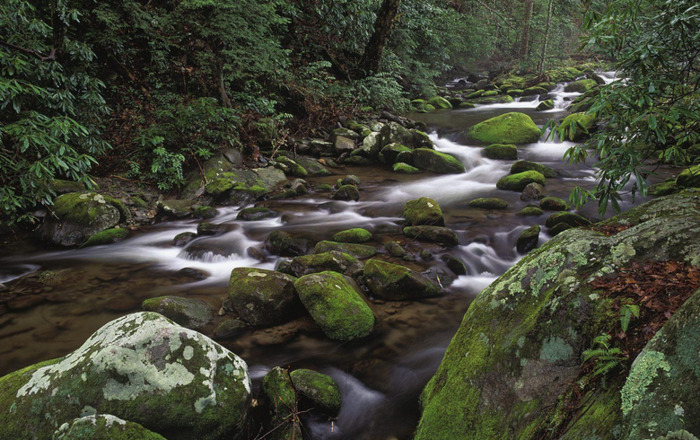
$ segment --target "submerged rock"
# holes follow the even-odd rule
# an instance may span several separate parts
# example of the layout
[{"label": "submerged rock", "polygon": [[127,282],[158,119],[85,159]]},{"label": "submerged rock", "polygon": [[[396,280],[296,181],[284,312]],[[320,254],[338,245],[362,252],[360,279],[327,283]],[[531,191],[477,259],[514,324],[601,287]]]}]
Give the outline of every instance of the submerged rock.
[{"label": "submerged rock", "polygon": [[527,114],[515,112],[510,112],[487,120],[475,125],[468,130],[467,137],[484,143],[493,144],[503,143],[508,144],[519,144],[536,142],[540,137],[540,130]]},{"label": "submerged rock", "polygon": [[264,207],[252,207],[250,208],[246,208],[240,211],[237,215],[236,219],[246,221],[257,221],[265,219],[277,217],[278,213],[270,208]]},{"label": "submerged rock", "polygon": [[296,303],[294,284],[295,278],[289,275],[274,271],[262,269],[240,267],[233,269],[229,282],[228,295],[233,307],[243,320],[254,326],[267,326],[284,322],[292,318]]},{"label": "submerged rock", "polygon": [[396,301],[415,299],[442,295],[442,291],[439,287],[421,274],[403,266],[391,263],[374,258],[368,261],[365,267],[364,275],[366,282],[373,294],[379,298]]},{"label": "submerged rock", "polygon": [[204,326],[212,320],[213,316],[211,309],[208,304],[201,300],[174,296],[162,296],[145,300],[142,304],[142,310],[159,313],[181,325],[195,330]]},{"label": "submerged rock", "polygon": [[250,400],[250,382],[245,361],[205,336],[180,326],[156,313],[142,312],[128,315],[110,322],[98,330],[79,348],[65,357],[40,363],[0,378],[0,439],[49,439],[58,428],[87,413],[109,414],[136,423],[171,440],[240,438],[246,421]]},{"label": "submerged rock", "polygon": [[332,196],[333,200],[352,201],[358,201],[360,198],[360,193],[356,185],[346,184],[348,185],[342,185]]}]

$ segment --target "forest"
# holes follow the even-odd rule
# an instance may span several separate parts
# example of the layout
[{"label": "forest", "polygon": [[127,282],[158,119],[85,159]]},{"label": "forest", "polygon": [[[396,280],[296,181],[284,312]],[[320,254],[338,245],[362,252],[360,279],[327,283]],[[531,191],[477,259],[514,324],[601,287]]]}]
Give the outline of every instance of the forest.
[{"label": "forest", "polygon": [[697,440],[700,435],[700,122],[700,3],[688,0],[2,0],[0,12],[0,439],[400,440],[495,439]]}]

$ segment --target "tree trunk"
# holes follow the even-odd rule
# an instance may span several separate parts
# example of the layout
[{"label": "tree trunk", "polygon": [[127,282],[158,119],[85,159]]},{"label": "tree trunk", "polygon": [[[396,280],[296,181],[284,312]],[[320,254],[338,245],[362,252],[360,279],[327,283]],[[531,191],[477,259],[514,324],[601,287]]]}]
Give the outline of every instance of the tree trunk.
[{"label": "tree trunk", "polygon": [[529,53],[530,35],[530,31],[531,21],[533,10],[534,4],[534,0],[525,0],[525,17],[519,54],[521,61],[524,61],[527,57]]},{"label": "tree trunk", "polygon": [[385,45],[389,37],[394,19],[396,17],[401,0],[384,0],[374,24],[374,31],[364,51],[363,57],[360,62],[360,69],[363,71],[361,76],[365,77],[378,72],[381,56]]},{"label": "tree trunk", "polygon": [[553,8],[553,4],[554,0],[549,0],[549,4],[548,9],[544,39],[541,56],[539,68],[539,74],[540,78],[544,76],[545,62],[546,56],[548,43],[550,32],[551,21]]}]

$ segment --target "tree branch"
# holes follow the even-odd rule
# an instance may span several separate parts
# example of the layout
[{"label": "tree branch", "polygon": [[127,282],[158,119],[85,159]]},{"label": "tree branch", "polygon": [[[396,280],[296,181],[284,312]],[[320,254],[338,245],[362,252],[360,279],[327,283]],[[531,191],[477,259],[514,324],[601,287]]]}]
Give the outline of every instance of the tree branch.
[{"label": "tree branch", "polygon": [[29,49],[10,43],[4,41],[0,41],[0,45],[4,46],[8,48],[17,50],[24,53],[34,56],[42,61],[56,60],[56,48],[51,49],[50,53],[48,55],[44,55],[39,52]]}]

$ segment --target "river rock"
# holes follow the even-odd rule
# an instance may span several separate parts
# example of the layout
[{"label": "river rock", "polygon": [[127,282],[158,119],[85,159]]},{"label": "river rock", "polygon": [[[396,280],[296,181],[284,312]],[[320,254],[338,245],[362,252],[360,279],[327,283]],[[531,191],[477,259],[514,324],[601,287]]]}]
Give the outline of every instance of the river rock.
[{"label": "river rock", "polygon": [[65,422],[69,424],[86,413],[112,414],[116,417],[136,423],[171,440],[241,438],[250,404],[250,382],[245,361],[205,336],[180,326],[157,313],[141,312],[128,315],[110,322],[98,330],[79,348],[65,357],[36,364],[0,378],[0,439],[49,439]]},{"label": "river rock", "polygon": [[536,86],[532,86],[534,87],[529,87],[523,90],[522,95],[522,96],[526,96],[541,95],[545,94],[549,91],[548,90],[542,87]]},{"label": "river rock", "polygon": [[296,304],[294,285],[295,278],[289,275],[270,270],[240,267],[232,270],[229,282],[228,296],[233,307],[242,319],[253,326],[269,326],[287,321],[293,317]]},{"label": "river rock", "polygon": [[117,417],[106,414],[96,414],[75,419],[70,423],[63,424],[52,436],[52,440],[118,440],[122,439],[127,440],[131,439],[148,440],[167,440],[160,435],[146,429],[142,426],[136,423],[125,421]]},{"label": "river rock", "polygon": [[129,229],[123,228],[112,228],[97,233],[90,236],[86,242],[81,247],[86,247],[99,245],[103,245],[115,243],[123,240],[127,238],[130,234]]},{"label": "river rock", "polygon": [[308,239],[300,237],[294,236],[286,232],[277,230],[270,233],[265,242],[265,246],[272,254],[283,256],[294,256],[306,254],[310,244]]},{"label": "river rock", "polygon": [[317,408],[326,413],[332,416],[337,415],[340,410],[341,404],[341,395],[337,384],[332,378],[324,374],[308,369],[297,369],[290,373],[292,383],[298,394],[309,400],[312,408]]},{"label": "river rock", "polygon": [[304,276],[295,281],[295,287],[300,298],[305,307],[316,323],[329,338],[340,341],[349,341],[365,337],[370,333],[374,325],[374,316],[371,310],[360,296],[344,278],[341,274],[334,272],[323,272]]},{"label": "river rock", "polygon": [[380,132],[380,142],[381,148],[392,143],[397,143],[405,145],[411,145],[413,141],[413,134],[400,124],[392,121],[383,127]]},{"label": "river rock", "polygon": [[539,205],[543,210],[552,211],[566,211],[571,208],[568,203],[561,198],[553,197],[546,197],[541,199]]},{"label": "river rock", "polygon": [[516,162],[511,166],[510,173],[512,174],[516,174],[528,171],[536,171],[543,175],[546,178],[555,177],[559,175],[557,171],[549,167],[535,162],[521,160]]},{"label": "river rock", "polygon": [[335,251],[329,251],[310,255],[295,257],[290,264],[290,268],[294,275],[300,276],[318,272],[329,271],[338,272],[353,277],[362,271],[363,267],[362,263],[354,257],[346,253]]},{"label": "river rock", "polygon": [[354,256],[353,257],[362,259],[371,257],[377,253],[377,249],[375,247],[367,245],[352,243],[343,243],[331,241],[325,241],[325,240],[316,244],[314,251],[316,254],[334,251],[336,251]]},{"label": "river rock", "polygon": [[364,276],[368,286],[375,296],[384,299],[395,301],[410,300],[441,295],[442,291],[438,286],[421,274],[403,266],[387,262],[374,258],[368,261],[365,267]]},{"label": "river rock", "polygon": [[474,199],[469,202],[470,207],[485,209],[500,210],[507,209],[508,205],[507,201],[499,198],[491,197],[493,198],[480,198]]},{"label": "river rock", "polygon": [[543,198],[546,193],[544,186],[536,182],[532,182],[527,185],[526,186],[521,193],[520,198],[522,201],[526,201],[539,200]]},{"label": "river rock", "polygon": [[120,201],[97,193],[89,192],[87,193],[69,193],[58,196],[54,201],[54,212],[56,219],[48,217],[42,228],[42,235],[43,239],[60,246],[73,246],[84,243],[90,236],[113,227],[124,217],[117,205]]},{"label": "river rock", "polygon": [[178,247],[182,247],[186,245],[192,241],[196,238],[197,238],[197,234],[192,232],[182,232],[184,233],[177,234],[173,239],[173,245]]},{"label": "river rock", "polygon": [[696,187],[700,187],[700,165],[696,165],[683,170],[679,175],[676,180],[677,185],[681,187],[689,188]]},{"label": "river rock", "polygon": [[157,202],[157,208],[160,213],[172,218],[179,219],[188,217],[192,215],[192,210],[195,204],[194,200],[181,200],[173,199],[171,200],[163,200]]},{"label": "river rock", "polygon": [[268,407],[269,415],[269,419],[266,424],[269,431],[269,437],[266,433],[265,438],[272,440],[287,440],[302,439],[301,424],[298,417],[297,399],[297,395],[289,374],[289,371],[280,367],[273,367],[262,380],[262,390]]},{"label": "river rock", "polygon": [[243,321],[236,319],[226,319],[215,329],[214,334],[214,338],[217,340],[225,340],[232,339],[244,332],[247,326]]},{"label": "river rock", "polygon": [[272,218],[279,216],[277,212],[269,208],[265,207],[250,207],[242,210],[238,213],[236,219],[246,221],[257,221],[265,219]]},{"label": "river rock", "polygon": [[570,141],[580,141],[588,137],[591,132],[595,129],[597,120],[595,115],[580,112],[576,113],[572,113],[565,117],[563,121],[561,122],[560,127],[565,127],[564,132],[564,137]]},{"label": "river rock", "polygon": [[497,181],[497,188],[502,190],[519,191],[523,191],[527,185],[533,182],[543,186],[545,185],[545,176],[536,171],[526,171],[521,173],[513,174],[503,177]]},{"label": "river rock", "polygon": [[434,226],[425,226],[409,226],[404,228],[403,232],[405,236],[419,240],[438,243],[447,246],[455,246],[460,243],[456,234],[453,230],[444,227]]},{"label": "river rock", "polygon": [[382,148],[381,152],[379,154],[379,162],[386,164],[394,164],[399,154],[403,152],[412,152],[412,149],[404,145],[396,143],[391,143]]},{"label": "river rock", "polygon": [[439,174],[454,174],[466,172],[465,171],[464,165],[454,157],[448,154],[439,152],[431,149],[419,148],[413,151],[411,155],[413,166]]},{"label": "river rock", "polygon": [[347,201],[357,201],[360,197],[360,193],[356,185],[342,185],[337,191],[332,194],[332,199],[336,200]]},{"label": "river rock", "polygon": [[541,208],[534,206],[527,206],[520,211],[519,215],[526,216],[539,216],[544,214],[544,212]]},{"label": "river rock", "polygon": [[597,86],[597,82],[592,79],[585,79],[576,81],[566,85],[564,91],[568,93],[575,92],[583,93]]},{"label": "river rock", "polygon": [[537,247],[539,236],[541,229],[540,225],[535,225],[531,227],[524,230],[519,236],[516,243],[516,247],[517,251],[523,254],[528,252]]},{"label": "river rock", "polygon": [[416,148],[424,148],[433,149],[434,145],[428,134],[420,130],[416,129],[412,129],[408,131],[411,133],[413,139],[413,143],[412,145]]},{"label": "river rock", "polygon": [[403,215],[408,225],[424,225],[443,226],[445,225],[441,208],[435,200],[425,197],[409,201],[404,204]]},{"label": "river rock", "polygon": [[590,220],[589,220],[582,216],[574,213],[568,212],[558,212],[549,216],[546,221],[545,224],[546,227],[551,228],[560,223],[564,223],[573,227],[585,226],[591,224]]},{"label": "river rock", "polygon": [[554,108],[554,103],[552,99],[546,99],[538,104],[535,110],[542,111],[550,110]]},{"label": "river rock", "polygon": [[185,327],[197,330],[212,321],[213,315],[211,309],[207,303],[198,299],[186,298],[174,296],[162,296],[145,300],[141,306],[143,310],[153,312],[159,313]]},{"label": "river rock", "polygon": [[[277,165],[282,171],[286,173],[296,177],[303,178],[308,176],[308,171],[304,167],[300,165],[295,161],[288,157],[284,156],[281,156],[276,159]],[[354,149],[354,142],[352,145]]]},{"label": "river rock", "polygon": [[491,159],[510,160],[514,160],[518,158],[518,153],[517,146],[513,144],[492,144],[485,148],[482,152],[483,156]]},{"label": "river rock", "polygon": [[400,174],[417,174],[421,172],[421,170],[420,169],[406,163],[402,162],[396,162],[392,167],[392,171],[393,171]]},{"label": "river rock", "polygon": [[403,258],[407,256],[407,252],[398,242],[394,241],[386,242],[385,248],[388,254],[395,257],[399,258]]},{"label": "river rock", "polygon": [[306,156],[299,156],[299,155],[295,157],[295,161],[300,165],[304,167],[307,172],[309,176],[328,176],[332,174],[326,167],[319,163],[318,159]]},{"label": "river rock", "polygon": [[428,104],[432,105],[435,109],[450,109],[453,107],[452,106],[448,100],[440,96],[435,96],[427,100]]},{"label": "river rock", "polygon": [[354,228],[342,231],[341,231],[333,235],[333,240],[337,242],[352,243],[364,243],[372,240],[372,234],[367,230],[363,228]]},{"label": "river rock", "polygon": [[[657,334],[648,350],[635,364],[628,378],[620,399],[620,381],[614,375],[587,385],[583,399],[566,414],[561,407],[572,393],[581,393],[579,377],[584,363],[581,355],[584,350],[595,347],[593,339],[619,324],[619,314],[611,314],[611,300],[603,297],[604,289],[596,289],[588,283],[601,276],[619,276],[634,263],[671,260],[698,266],[700,251],[700,196],[683,194],[656,199],[608,221],[603,225],[625,225],[631,227],[609,237],[592,230],[574,229],[558,236],[532,252],[481,292],[471,304],[437,371],[422,393],[422,416],[415,434],[415,440],[463,438],[502,439],[505,432],[508,438],[537,438],[536,433],[555,432],[560,439],[613,438],[612,432],[622,434],[619,438],[657,438],[678,427],[688,430],[688,419],[696,428],[700,406],[696,398],[699,357],[696,303],[680,309],[678,323],[686,322],[687,337],[679,337],[685,330],[675,331],[670,319],[668,333]],[[640,437],[624,436],[626,429],[635,429],[634,419],[645,429],[653,428],[652,436],[640,430]],[[686,426],[679,425],[681,413],[685,415]]]},{"label": "river rock", "polygon": [[385,144],[382,144],[382,135],[378,132],[373,132],[364,138],[360,147],[353,151],[352,154],[354,156],[361,156],[367,158],[376,158],[381,150]]},{"label": "river rock", "polygon": [[467,133],[467,137],[484,143],[493,144],[503,143],[508,144],[519,144],[536,142],[540,137],[540,130],[527,114],[515,112],[510,112],[487,120],[477,124],[470,128]]}]

